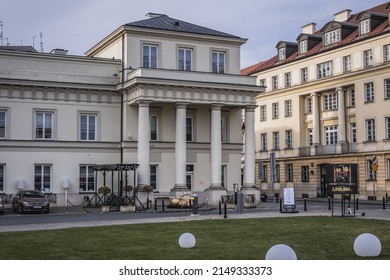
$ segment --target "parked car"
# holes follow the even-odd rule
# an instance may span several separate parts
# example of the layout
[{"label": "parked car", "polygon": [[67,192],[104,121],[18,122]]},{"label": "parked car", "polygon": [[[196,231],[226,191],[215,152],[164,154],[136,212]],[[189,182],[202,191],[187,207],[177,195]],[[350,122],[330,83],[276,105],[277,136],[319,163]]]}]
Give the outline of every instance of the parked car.
[{"label": "parked car", "polygon": [[49,202],[42,192],[38,190],[24,190],[17,192],[15,196],[12,201],[12,205],[13,211],[20,213],[29,212],[38,212],[49,213],[50,209]]},{"label": "parked car", "polygon": [[3,196],[0,195],[0,215],[3,215],[4,213],[4,209]]}]

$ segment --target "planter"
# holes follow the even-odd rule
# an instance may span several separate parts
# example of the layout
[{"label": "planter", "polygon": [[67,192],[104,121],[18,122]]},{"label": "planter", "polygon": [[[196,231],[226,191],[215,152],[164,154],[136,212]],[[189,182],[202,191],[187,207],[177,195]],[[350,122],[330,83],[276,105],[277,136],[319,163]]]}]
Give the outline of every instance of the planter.
[{"label": "planter", "polygon": [[135,205],[120,205],[120,212],[127,213],[131,212],[135,212],[136,208],[135,210]]}]

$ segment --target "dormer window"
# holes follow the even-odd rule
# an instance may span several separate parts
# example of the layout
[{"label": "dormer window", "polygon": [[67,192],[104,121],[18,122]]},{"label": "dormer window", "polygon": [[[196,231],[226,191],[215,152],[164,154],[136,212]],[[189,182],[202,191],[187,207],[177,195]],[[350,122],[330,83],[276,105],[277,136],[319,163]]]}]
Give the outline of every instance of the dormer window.
[{"label": "dormer window", "polygon": [[360,34],[362,35],[370,32],[370,19],[367,19],[360,22]]},{"label": "dormer window", "polygon": [[302,54],[307,52],[308,50],[308,41],[306,40],[299,42],[299,53]]},{"label": "dormer window", "polygon": [[284,60],[286,57],[286,50],[285,48],[281,48],[280,50],[279,48],[279,60]]},{"label": "dormer window", "polygon": [[336,29],[329,32],[325,33],[325,45],[328,45],[339,42],[341,39],[341,31],[340,29]]}]

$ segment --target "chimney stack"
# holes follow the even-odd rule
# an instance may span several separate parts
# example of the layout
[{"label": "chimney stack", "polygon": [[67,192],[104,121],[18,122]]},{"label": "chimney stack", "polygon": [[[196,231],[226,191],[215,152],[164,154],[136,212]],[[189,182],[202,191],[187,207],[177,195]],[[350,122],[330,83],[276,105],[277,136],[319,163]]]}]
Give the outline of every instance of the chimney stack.
[{"label": "chimney stack", "polygon": [[334,16],[334,20],[338,22],[344,22],[348,20],[351,16],[351,12],[353,11],[349,9],[345,9],[347,10],[344,10],[335,14]]},{"label": "chimney stack", "polygon": [[307,34],[314,34],[316,31],[316,25],[318,24],[314,23],[310,23],[308,24],[307,24],[301,27],[302,29],[302,33]]}]

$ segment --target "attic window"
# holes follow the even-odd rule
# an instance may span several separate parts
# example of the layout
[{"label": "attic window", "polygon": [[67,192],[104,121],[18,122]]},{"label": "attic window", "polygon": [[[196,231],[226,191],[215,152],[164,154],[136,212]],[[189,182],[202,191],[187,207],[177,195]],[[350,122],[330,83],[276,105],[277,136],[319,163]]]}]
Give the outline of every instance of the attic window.
[{"label": "attic window", "polygon": [[308,41],[306,40],[299,42],[299,53],[302,54],[307,52],[308,50]]},{"label": "attic window", "polygon": [[337,30],[333,30],[324,34],[324,39],[325,45],[328,45],[339,42],[341,39],[341,30],[339,29],[335,29]]},{"label": "attic window", "polygon": [[279,49],[279,60],[283,60],[286,59],[286,48],[283,48]]},{"label": "attic window", "polygon": [[360,22],[360,33],[361,35],[366,34],[370,32],[370,19],[367,19]]}]

